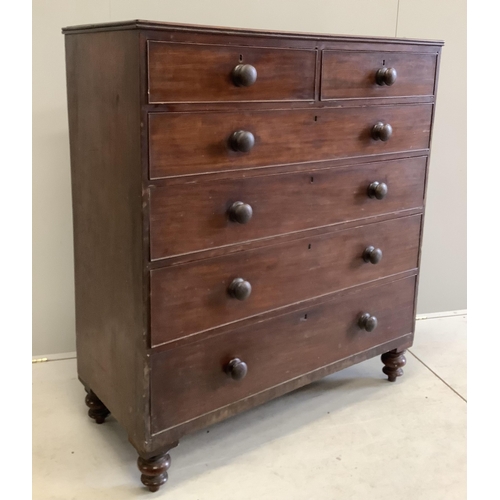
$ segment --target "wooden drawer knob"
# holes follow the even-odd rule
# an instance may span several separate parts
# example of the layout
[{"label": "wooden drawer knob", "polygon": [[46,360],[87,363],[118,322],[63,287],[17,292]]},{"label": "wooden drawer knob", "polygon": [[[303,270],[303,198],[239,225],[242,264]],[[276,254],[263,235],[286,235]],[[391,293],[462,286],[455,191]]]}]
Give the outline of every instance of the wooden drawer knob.
[{"label": "wooden drawer knob", "polygon": [[376,317],[371,315],[368,313],[363,313],[360,317],[358,321],[358,326],[362,329],[368,332],[371,332],[377,328],[378,322]]},{"label": "wooden drawer knob", "polygon": [[381,86],[390,86],[394,84],[397,78],[397,73],[396,69],[392,68],[383,67],[378,70],[376,74],[376,83]]},{"label": "wooden drawer knob", "polygon": [[381,261],[382,257],[382,250],[378,248],[372,247],[374,246],[369,246],[364,250],[363,255],[363,260],[368,263],[369,262],[373,264],[377,264]]},{"label": "wooden drawer knob", "polygon": [[233,203],[229,209],[229,217],[231,221],[236,222],[241,224],[245,224],[249,222],[252,217],[253,213],[252,207],[248,204],[244,203],[240,201],[236,201],[238,202]]},{"label": "wooden drawer knob", "polygon": [[248,131],[240,130],[233,133],[230,138],[230,146],[234,151],[241,152],[249,152],[253,147],[255,143],[255,139],[253,134]]},{"label": "wooden drawer knob", "polygon": [[373,182],[369,185],[368,190],[368,196],[371,198],[375,198],[379,200],[383,199],[387,196],[388,192],[388,186],[384,183],[377,182]]},{"label": "wooden drawer knob", "polygon": [[244,378],[247,374],[248,370],[247,364],[238,358],[234,358],[229,362],[225,368],[225,372],[234,380],[240,380]]},{"label": "wooden drawer knob", "polygon": [[391,125],[387,123],[387,124],[381,123],[383,122],[379,122],[373,126],[371,131],[371,135],[373,139],[383,141],[383,142],[388,141],[392,134],[393,130]]},{"label": "wooden drawer knob", "polygon": [[380,68],[375,76],[375,80],[377,83],[377,85],[385,85],[390,86],[394,84],[398,75],[397,71],[393,68]]},{"label": "wooden drawer knob", "polygon": [[238,300],[243,301],[247,299],[251,294],[252,288],[250,282],[246,281],[241,278],[235,278],[231,283],[228,290],[231,297],[235,298]]},{"label": "wooden drawer knob", "polygon": [[235,66],[231,74],[232,80],[234,84],[239,87],[248,87],[252,85],[256,82],[257,78],[257,71],[255,67],[249,64],[240,64]]}]

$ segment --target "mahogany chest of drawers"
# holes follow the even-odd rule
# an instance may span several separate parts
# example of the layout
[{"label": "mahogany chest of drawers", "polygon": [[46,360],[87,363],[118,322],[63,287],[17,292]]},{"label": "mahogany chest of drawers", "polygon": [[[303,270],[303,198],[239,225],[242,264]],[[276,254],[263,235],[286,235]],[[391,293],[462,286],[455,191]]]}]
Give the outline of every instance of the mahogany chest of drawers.
[{"label": "mahogany chest of drawers", "polygon": [[441,42],[266,32],[135,21],[65,28],[68,103],[73,197],[78,375],[86,389],[90,417],[102,423],[110,411],[124,427],[138,453],[142,482],[154,492],[166,481],[170,450],[188,432],[213,424],[350,365],[382,353],[383,370],[391,382],[403,373],[404,349],[412,344],[428,160]]}]

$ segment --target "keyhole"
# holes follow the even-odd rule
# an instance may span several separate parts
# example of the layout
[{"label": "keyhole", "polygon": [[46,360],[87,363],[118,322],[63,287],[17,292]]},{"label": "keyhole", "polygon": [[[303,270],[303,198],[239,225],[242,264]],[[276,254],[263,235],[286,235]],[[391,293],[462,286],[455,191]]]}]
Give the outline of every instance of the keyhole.
[{"label": "keyhole", "polygon": [[243,60],[243,56],[241,53],[239,56],[239,62],[242,62]]},{"label": "keyhole", "polygon": [[314,121],[317,121],[318,120],[318,116],[315,116],[314,119]]},{"label": "keyhole", "polygon": [[301,317],[301,321],[306,321],[308,317],[307,313],[306,315],[305,313],[303,317]]},{"label": "keyhole", "polygon": [[312,184],[314,181],[314,177],[311,176],[310,181]]},{"label": "keyhole", "polygon": [[[384,59],[383,61],[383,65],[384,67],[386,62]],[[241,56],[240,55],[240,57],[241,57]]]},{"label": "keyhole", "polygon": [[308,249],[311,249],[311,244],[309,244],[308,247]]}]

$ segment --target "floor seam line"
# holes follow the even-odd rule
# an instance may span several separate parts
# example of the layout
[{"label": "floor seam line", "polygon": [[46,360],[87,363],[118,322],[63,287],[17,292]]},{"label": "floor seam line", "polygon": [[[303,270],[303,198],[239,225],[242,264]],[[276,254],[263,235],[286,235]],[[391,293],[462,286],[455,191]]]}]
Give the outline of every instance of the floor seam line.
[{"label": "floor seam line", "polygon": [[47,364],[45,363],[61,361],[66,360],[76,359],[76,356],[72,356],[74,357],[61,358],[53,359],[48,359],[42,362],[32,363],[33,367],[35,365]]},{"label": "floor seam line", "polygon": [[450,389],[465,402],[467,403],[467,399],[465,398],[456,390],[440,376],[425,363],[417,356],[410,350],[408,348],[408,352],[422,364],[432,373],[440,380]]},{"label": "floor seam line", "polygon": [[461,318],[467,316],[467,314],[466,313],[463,313],[459,314],[450,314],[435,316],[428,316],[422,315],[419,317],[418,315],[416,318],[417,321],[421,321],[438,319],[447,318]]}]

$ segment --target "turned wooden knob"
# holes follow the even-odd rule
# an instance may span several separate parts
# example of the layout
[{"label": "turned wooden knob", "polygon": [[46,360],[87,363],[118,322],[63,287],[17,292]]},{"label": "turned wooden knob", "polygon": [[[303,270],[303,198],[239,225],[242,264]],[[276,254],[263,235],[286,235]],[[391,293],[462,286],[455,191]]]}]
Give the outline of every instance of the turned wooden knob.
[{"label": "turned wooden knob", "polygon": [[255,139],[253,134],[248,131],[240,130],[233,133],[230,138],[229,143],[230,141],[230,146],[234,151],[241,152],[246,152],[250,151],[253,147],[255,143]]},{"label": "turned wooden knob", "polygon": [[373,264],[377,264],[381,261],[382,257],[382,250],[378,248],[372,247],[374,246],[369,246],[364,250],[363,255],[363,259],[365,262],[369,262]]},{"label": "turned wooden knob", "polygon": [[363,313],[360,317],[358,321],[358,326],[368,332],[371,332],[377,328],[378,322],[376,317],[371,315],[368,313]]},{"label": "turned wooden knob", "polygon": [[377,182],[375,181],[370,184],[368,188],[368,196],[371,198],[375,198],[379,200],[380,200],[384,199],[387,195],[388,191],[388,186],[384,183]]},{"label": "turned wooden knob", "polygon": [[387,124],[381,123],[383,122],[379,122],[373,126],[371,131],[371,135],[373,139],[383,141],[383,142],[388,141],[392,134],[393,130],[391,125],[387,123]]},{"label": "turned wooden knob", "polygon": [[376,74],[376,83],[381,86],[385,85],[390,86],[394,84],[397,78],[397,72],[395,68],[391,68],[383,67],[378,70]]},{"label": "turned wooden knob", "polygon": [[234,380],[240,380],[244,378],[247,374],[248,370],[247,364],[238,358],[233,358],[228,364],[225,368],[226,373]]},{"label": "turned wooden knob", "polygon": [[249,64],[237,64],[232,71],[231,75],[234,85],[241,87],[248,87],[252,85],[256,82],[257,78],[257,71],[255,67]]},{"label": "turned wooden knob", "polygon": [[238,202],[233,203],[229,209],[229,217],[231,221],[240,223],[241,224],[245,224],[249,222],[252,217],[253,213],[252,207],[248,204],[244,203],[240,201],[236,201]]},{"label": "turned wooden knob", "polygon": [[246,281],[241,278],[235,278],[231,283],[228,290],[231,297],[235,298],[238,300],[243,301],[247,299],[251,294],[252,288],[250,282]]}]

